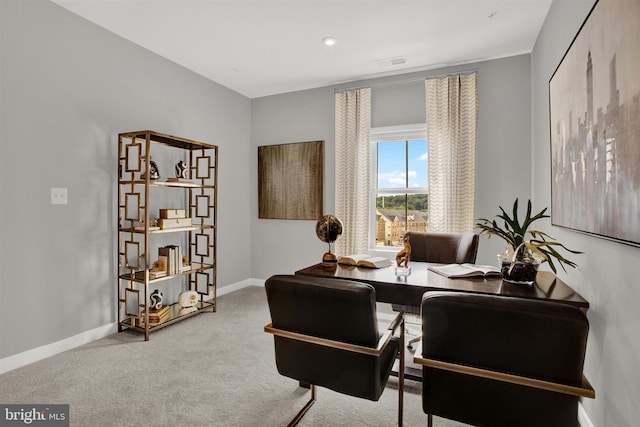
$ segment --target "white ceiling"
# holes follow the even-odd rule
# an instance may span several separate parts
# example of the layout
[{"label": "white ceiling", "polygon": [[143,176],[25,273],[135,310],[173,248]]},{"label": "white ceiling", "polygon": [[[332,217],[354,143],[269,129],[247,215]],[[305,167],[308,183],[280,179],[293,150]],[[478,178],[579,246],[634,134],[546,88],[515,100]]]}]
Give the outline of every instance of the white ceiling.
[{"label": "white ceiling", "polygon": [[[52,0],[57,4],[143,47],[250,98],[258,97],[401,73],[439,68],[531,52],[552,0],[228,0]],[[407,62],[399,65],[380,65],[379,61],[404,56]],[[321,38],[332,35],[338,42],[333,48],[322,45]]]}]

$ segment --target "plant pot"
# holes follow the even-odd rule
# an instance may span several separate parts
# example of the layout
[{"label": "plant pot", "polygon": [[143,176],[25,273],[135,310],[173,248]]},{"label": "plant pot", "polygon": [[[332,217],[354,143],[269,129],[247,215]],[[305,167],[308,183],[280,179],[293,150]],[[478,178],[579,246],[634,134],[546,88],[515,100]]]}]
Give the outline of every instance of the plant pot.
[{"label": "plant pot", "polygon": [[512,257],[505,254],[499,254],[498,257],[499,266],[501,270],[503,280],[511,283],[531,286],[535,281],[540,261],[536,259],[529,259],[512,261]]}]

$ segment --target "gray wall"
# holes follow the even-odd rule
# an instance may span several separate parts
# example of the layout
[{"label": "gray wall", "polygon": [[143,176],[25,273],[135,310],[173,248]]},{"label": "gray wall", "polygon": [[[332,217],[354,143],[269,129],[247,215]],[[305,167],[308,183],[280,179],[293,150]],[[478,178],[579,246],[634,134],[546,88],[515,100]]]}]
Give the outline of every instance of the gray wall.
[{"label": "gray wall", "polygon": [[[322,139],[326,141],[325,212],[333,212],[334,185],[333,87],[311,90],[250,100],[122,39],[45,0],[1,0],[0,5],[0,260],[0,358],[52,343],[115,321],[116,133],[147,128],[218,144],[221,148],[219,208],[219,284],[223,286],[253,277],[263,279],[275,273],[285,273],[319,261],[327,247],[316,238],[313,221],[257,220],[257,146]],[[494,216],[497,205],[508,206],[515,197],[532,198],[537,209],[550,205],[548,80],[593,4],[593,0],[555,0],[532,54],[474,64],[479,73],[480,114],[478,130],[476,216]],[[576,259],[581,267],[561,276],[592,303],[588,313],[591,327],[585,371],[597,390],[597,399],[582,402],[595,426],[633,426],[640,417],[640,384],[637,363],[640,358],[640,312],[635,305],[640,298],[638,254],[639,249],[549,226],[547,231],[570,246],[587,252]],[[373,126],[384,126],[420,122],[424,116],[424,92],[422,83],[413,79],[468,68],[462,67],[368,81],[373,84]],[[478,262],[493,263],[501,245],[499,241],[482,239]],[[50,187],[68,187],[70,204],[61,207],[49,204]]]},{"label": "gray wall", "polygon": [[[638,331],[640,315],[637,304],[640,299],[640,265],[638,261],[640,248],[633,247],[551,226],[548,232],[569,247],[585,251],[584,255],[576,256],[574,260],[579,263],[579,268],[559,275],[592,304],[587,314],[591,325],[584,371],[597,391],[596,400],[584,399],[583,404],[594,426],[608,426],[625,427],[636,426],[640,417],[640,369],[638,363],[640,359],[640,335]],[[550,10],[532,55],[533,131],[533,196],[537,205],[549,206],[551,202],[550,181],[550,154],[548,84],[549,80],[594,3],[593,0],[567,1],[555,0]]]},{"label": "gray wall", "polygon": [[[478,86],[480,105],[478,132],[476,177],[476,217],[486,217],[496,215],[498,205],[510,206],[516,196],[527,200],[530,194],[531,182],[530,142],[531,122],[530,55],[521,55],[515,57],[479,63],[470,66],[437,70],[429,73],[417,73],[360,82],[358,86],[370,84],[372,88],[372,123],[373,127],[420,123],[425,121],[424,77],[446,73],[473,69],[478,71]],[[257,146],[324,139],[325,143],[325,213],[334,213],[334,148],[334,89],[344,89],[350,85],[342,85],[260,98],[252,100],[252,164],[257,165]],[[255,169],[252,177],[251,212],[253,246],[253,277],[264,279],[275,273],[291,273],[297,269],[320,261],[327,248],[315,235],[315,221],[290,221],[257,219],[257,180]],[[495,255],[504,249],[499,241],[482,239],[477,262],[496,264]]]},{"label": "gray wall", "polygon": [[[133,44],[47,1],[1,0],[1,81],[0,201],[0,358],[49,344],[116,321],[116,208],[117,136],[119,132],[149,129],[220,145],[219,184],[219,286],[251,278],[249,247],[251,243],[249,198],[250,186],[250,100]],[[67,187],[69,192],[69,205],[50,205],[50,187]]]}]

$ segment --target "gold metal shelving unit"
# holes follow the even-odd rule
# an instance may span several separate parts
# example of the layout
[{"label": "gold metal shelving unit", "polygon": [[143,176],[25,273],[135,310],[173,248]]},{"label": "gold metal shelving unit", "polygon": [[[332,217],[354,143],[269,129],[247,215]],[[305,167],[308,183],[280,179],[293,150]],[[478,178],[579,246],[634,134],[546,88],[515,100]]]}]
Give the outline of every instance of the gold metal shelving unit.
[{"label": "gold metal shelving unit", "polygon": [[[134,132],[120,133],[118,137],[118,282],[118,317],[119,331],[130,329],[144,334],[145,340],[149,340],[151,332],[205,311],[216,312],[217,277],[217,190],[218,146],[146,130]],[[191,226],[177,228],[159,229],[149,224],[154,217],[150,208],[151,188],[178,188],[187,193],[185,209],[191,219]],[[171,304],[169,318],[155,325],[149,322],[150,286],[168,280],[175,281],[181,290],[192,290],[198,293],[197,311],[182,314],[178,303]],[[188,241],[182,253],[188,254],[190,270],[151,279],[150,271],[158,245],[153,242],[154,235],[175,233],[176,239]],[[170,181],[150,178],[152,149],[161,146],[168,147],[179,156],[188,158],[188,177],[183,180]],[[187,233],[187,239],[180,236]]]}]

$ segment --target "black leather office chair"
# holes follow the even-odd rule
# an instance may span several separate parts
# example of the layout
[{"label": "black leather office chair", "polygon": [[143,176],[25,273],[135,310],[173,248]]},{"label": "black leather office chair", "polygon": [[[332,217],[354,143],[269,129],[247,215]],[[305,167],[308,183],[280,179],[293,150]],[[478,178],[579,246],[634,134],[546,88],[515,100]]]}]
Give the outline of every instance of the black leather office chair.
[{"label": "black leather office chair", "polygon": [[[447,233],[425,232],[408,231],[404,234],[409,236],[411,248],[410,261],[451,264],[454,263],[475,263],[477,254],[479,239],[479,235],[472,233]],[[412,314],[416,316],[420,316],[420,307],[392,304],[393,310]],[[409,348],[414,343],[420,340],[419,334],[408,341]]]},{"label": "black leather office chair", "polygon": [[432,427],[432,414],[477,426],[559,427],[578,426],[577,413],[579,396],[595,398],[595,392],[582,373],[589,324],[582,309],[567,304],[458,292],[426,292],[422,301],[423,334],[421,351],[417,351],[413,361],[423,365],[423,410],[428,416],[428,425]]},{"label": "black leather office chair", "polygon": [[[265,284],[272,323],[264,327],[266,332],[274,334],[276,366],[280,374],[310,385],[311,397],[308,402],[292,420],[289,426],[295,426],[315,401],[317,386],[328,388],[337,392],[374,401],[378,401],[387,383],[394,361],[398,356],[404,365],[403,341],[404,323],[402,316],[398,315],[381,337],[376,316],[376,300],[375,289],[369,284],[338,279],[277,275],[268,279]],[[403,376],[399,380],[398,425],[402,425],[403,387]],[[396,329],[401,337],[393,336]]]}]

